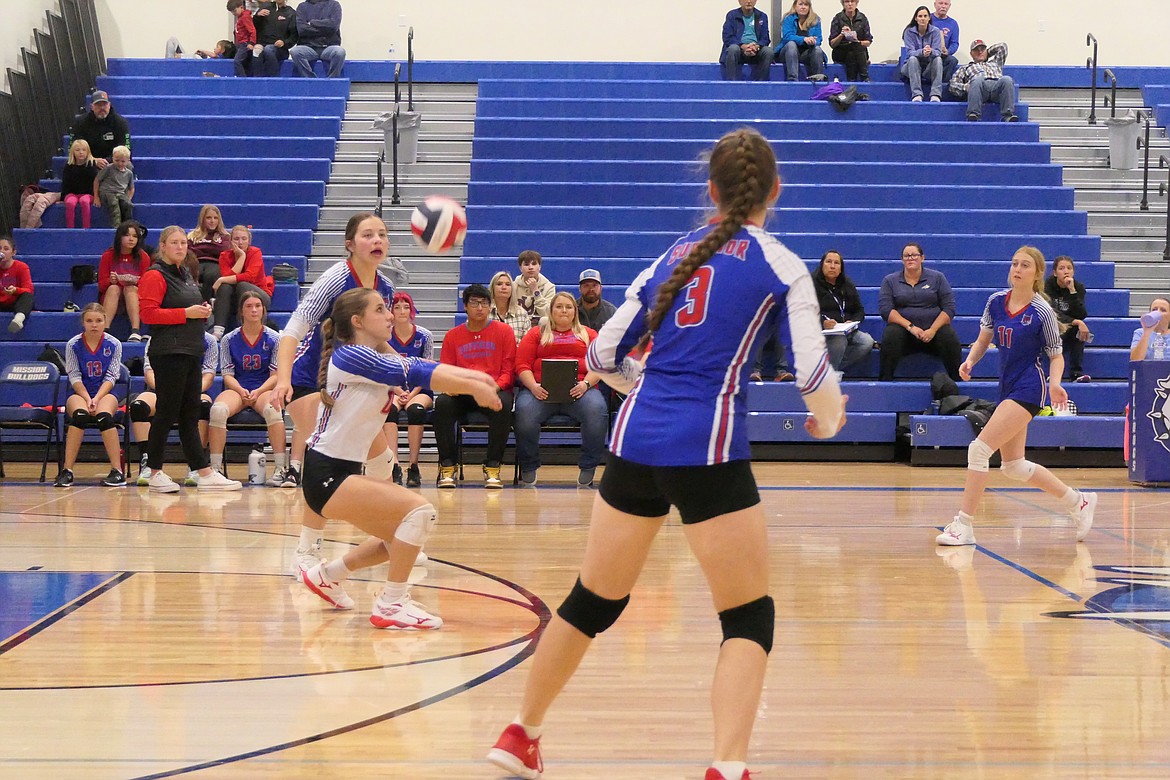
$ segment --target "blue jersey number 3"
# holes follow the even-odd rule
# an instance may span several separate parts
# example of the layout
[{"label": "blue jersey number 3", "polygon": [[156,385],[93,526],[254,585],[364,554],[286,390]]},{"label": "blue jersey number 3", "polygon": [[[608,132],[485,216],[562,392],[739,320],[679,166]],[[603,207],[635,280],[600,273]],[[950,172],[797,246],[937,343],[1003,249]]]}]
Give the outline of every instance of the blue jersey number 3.
[{"label": "blue jersey number 3", "polygon": [[705,320],[713,272],[713,267],[704,265],[697,269],[682,290],[684,300],[684,304],[675,315],[675,323],[678,328],[694,327],[702,324]]}]

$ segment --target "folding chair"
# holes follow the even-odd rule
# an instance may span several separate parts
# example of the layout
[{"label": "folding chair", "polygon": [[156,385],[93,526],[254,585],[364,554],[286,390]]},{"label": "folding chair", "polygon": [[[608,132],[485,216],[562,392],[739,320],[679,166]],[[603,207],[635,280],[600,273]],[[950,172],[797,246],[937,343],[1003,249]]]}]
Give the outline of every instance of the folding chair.
[{"label": "folding chair", "polygon": [[[33,361],[8,363],[0,373],[0,431],[5,429],[24,430],[42,430],[46,432],[45,448],[40,481],[45,482],[49,455],[54,442],[57,446],[57,463],[61,463],[61,435],[58,410],[60,401],[60,374],[55,366],[46,362]],[[4,478],[2,439],[0,435],[0,478]]]}]

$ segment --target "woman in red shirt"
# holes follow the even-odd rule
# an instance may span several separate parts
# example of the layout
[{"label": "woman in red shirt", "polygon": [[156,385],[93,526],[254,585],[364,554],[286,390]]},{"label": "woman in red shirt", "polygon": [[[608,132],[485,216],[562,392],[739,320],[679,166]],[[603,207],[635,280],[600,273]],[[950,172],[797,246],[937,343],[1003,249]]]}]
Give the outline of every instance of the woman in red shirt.
[{"label": "woman in red shirt", "polygon": [[0,311],[15,311],[13,319],[9,322],[8,329],[9,333],[16,333],[22,330],[34,304],[33,294],[34,290],[28,265],[16,259],[16,247],[11,235],[2,235],[0,239]]},{"label": "woman in red shirt", "polygon": [[[521,484],[535,486],[540,465],[539,444],[540,427],[551,416],[558,414],[570,417],[581,426],[582,445],[578,464],[579,468],[578,485],[592,485],[595,471],[605,447],[608,424],[608,405],[605,397],[597,387],[600,376],[587,371],[585,358],[588,345],[598,335],[595,331],[580,324],[576,302],[571,293],[559,292],[552,298],[549,316],[542,325],[531,328],[522,339],[517,349],[516,374],[521,387],[517,395],[513,422],[517,448],[517,456]],[[549,402],[549,391],[541,385],[542,364],[545,359],[569,359],[577,361],[577,383],[569,389],[569,401],[560,403]]]},{"label": "woman in red shirt", "polygon": [[222,337],[232,313],[238,310],[238,303],[245,292],[252,291],[260,296],[266,311],[271,307],[271,296],[274,290],[274,280],[266,275],[261,249],[251,245],[253,231],[245,225],[238,225],[232,228],[230,236],[231,247],[219,254],[219,277],[212,283],[214,325],[211,333],[218,340]]},{"label": "woman in red shirt", "polygon": [[141,341],[140,328],[140,309],[138,285],[140,278],[152,264],[150,258],[140,246],[139,241],[138,224],[132,221],[124,221],[116,228],[113,245],[101,255],[98,272],[99,295],[106,317],[106,323],[112,324],[120,306],[124,305],[131,327],[130,341]]}]

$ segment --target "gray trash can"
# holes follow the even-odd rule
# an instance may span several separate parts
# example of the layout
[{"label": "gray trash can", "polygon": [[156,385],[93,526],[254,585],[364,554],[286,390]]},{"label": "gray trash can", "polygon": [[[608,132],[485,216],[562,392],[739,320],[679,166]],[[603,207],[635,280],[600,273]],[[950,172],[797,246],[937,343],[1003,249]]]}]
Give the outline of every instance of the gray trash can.
[{"label": "gray trash can", "polygon": [[1128,111],[1123,115],[1106,119],[1105,123],[1108,128],[1109,146],[1109,165],[1111,169],[1120,170],[1131,170],[1137,168],[1138,150],[1138,141],[1140,129],[1134,111]]},{"label": "gray trash can", "polygon": [[399,163],[408,164],[417,162],[418,154],[418,138],[422,115],[418,112],[399,110],[395,112],[384,112],[373,122],[373,128],[383,130],[386,149],[386,157],[388,161],[392,159],[394,142],[393,133],[393,115],[397,113],[398,117],[397,124],[398,135],[397,150]]}]

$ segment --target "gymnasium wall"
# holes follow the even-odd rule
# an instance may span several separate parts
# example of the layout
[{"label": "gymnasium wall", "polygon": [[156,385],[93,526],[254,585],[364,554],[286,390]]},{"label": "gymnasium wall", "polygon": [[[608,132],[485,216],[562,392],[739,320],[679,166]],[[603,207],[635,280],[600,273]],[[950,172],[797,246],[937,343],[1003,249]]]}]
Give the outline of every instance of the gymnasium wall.
[{"label": "gymnasium wall", "polygon": [[[407,27],[414,26],[416,58],[430,60],[615,61],[715,61],[719,50],[721,25],[726,12],[738,4],[733,0],[685,0],[631,5],[627,0],[550,0],[540,3],[499,0],[344,0],[343,43],[353,59],[404,59]],[[1139,44],[1132,34],[1145,18],[1160,26],[1164,18],[1165,0],[1118,0],[1104,5],[1098,0],[954,0],[951,14],[960,21],[962,40],[1008,41],[1013,64],[1082,64],[1090,52],[1085,43],[1086,33],[1093,32],[1100,42],[1101,65],[1170,66],[1170,51],[1155,38]],[[215,41],[228,35],[231,17],[217,0],[96,0],[106,53],[111,57],[159,57],[169,36],[178,35],[186,48],[211,48]],[[875,39],[870,58],[877,63],[897,56],[903,30],[918,3],[914,0],[861,0],[860,8],[872,21]],[[816,0],[813,7],[830,19],[840,8],[839,0]],[[47,6],[50,0],[1,0],[3,6]],[[765,11],[775,4],[787,10],[791,0],[759,0]]]},{"label": "gymnasium wall", "polygon": [[37,29],[48,31],[45,22],[45,10],[51,10],[59,14],[59,5],[57,0],[0,0],[0,16],[4,23],[0,27],[0,90],[9,92],[8,68],[23,72],[24,68],[20,51],[23,46],[35,52],[36,48],[33,40],[33,31]]}]

